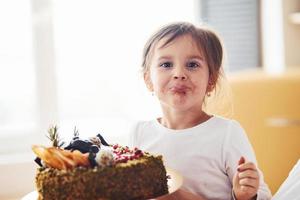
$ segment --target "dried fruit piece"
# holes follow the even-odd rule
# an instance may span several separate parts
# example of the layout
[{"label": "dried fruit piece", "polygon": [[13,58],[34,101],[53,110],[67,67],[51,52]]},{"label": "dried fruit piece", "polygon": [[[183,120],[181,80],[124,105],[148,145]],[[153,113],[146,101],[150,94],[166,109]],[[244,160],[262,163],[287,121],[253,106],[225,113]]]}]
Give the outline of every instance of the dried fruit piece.
[{"label": "dried fruit piece", "polygon": [[34,145],[33,144],[32,149],[37,156],[42,160],[44,161],[46,165],[57,169],[71,169],[77,166],[90,166],[90,164],[88,158],[88,153],[84,154],[79,151],[75,150],[75,151],[64,150],[59,148],[53,147],[47,147],[49,148],[42,146]]}]

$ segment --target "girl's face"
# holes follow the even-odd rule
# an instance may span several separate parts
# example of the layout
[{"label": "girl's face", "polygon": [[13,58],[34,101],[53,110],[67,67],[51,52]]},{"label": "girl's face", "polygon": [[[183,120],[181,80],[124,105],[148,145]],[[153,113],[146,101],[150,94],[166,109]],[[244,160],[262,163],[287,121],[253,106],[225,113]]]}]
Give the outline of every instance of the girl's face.
[{"label": "girl's face", "polygon": [[154,92],[163,107],[183,111],[198,111],[202,109],[202,105],[206,93],[209,89],[209,70],[205,59],[197,47],[191,36],[185,35],[177,38],[170,43],[163,47],[161,46],[165,43],[166,39],[163,39],[157,43],[150,61],[150,69],[144,74],[145,82],[149,90]]}]

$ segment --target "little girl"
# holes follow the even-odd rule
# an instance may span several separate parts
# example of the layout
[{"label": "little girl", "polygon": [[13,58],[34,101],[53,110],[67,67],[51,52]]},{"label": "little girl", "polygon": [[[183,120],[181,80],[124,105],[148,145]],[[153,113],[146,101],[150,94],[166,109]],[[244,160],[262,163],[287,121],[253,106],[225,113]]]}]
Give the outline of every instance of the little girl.
[{"label": "little girl", "polygon": [[208,114],[203,111],[203,103],[206,97],[214,90],[220,75],[223,56],[222,44],[216,34],[209,30],[196,27],[189,23],[175,23],[163,27],[150,38],[145,46],[142,65],[145,83],[149,91],[153,92],[160,102],[163,116],[151,121],[142,121],[137,124],[131,136],[130,144],[150,152],[163,155],[164,161],[166,166],[176,170],[184,177],[182,189],[172,195],[172,199],[221,199],[228,200],[232,199],[243,200],[257,199],[262,200],[271,199],[271,194],[263,179],[262,173],[258,170],[255,156],[251,145],[242,127],[236,121]]}]

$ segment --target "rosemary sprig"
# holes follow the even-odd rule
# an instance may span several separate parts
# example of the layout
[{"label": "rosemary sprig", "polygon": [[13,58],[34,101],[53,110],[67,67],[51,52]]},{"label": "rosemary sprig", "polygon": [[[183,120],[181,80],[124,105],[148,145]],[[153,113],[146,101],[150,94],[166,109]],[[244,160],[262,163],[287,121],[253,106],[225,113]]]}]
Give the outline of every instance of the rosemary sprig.
[{"label": "rosemary sprig", "polygon": [[64,143],[65,142],[60,141],[59,135],[57,129],[58,131],[58,127],[56,126],[51,126],[48,131],[48,136],[47,136],[50,140],[51,142],[52,140],[52,146],[57,147],[61,147]]},{"label": "rosemary sprig", "polygon": [[79,136],[79,132],[77,128],[76,127],[75,125],[74,130],[73,137],[76,138],[80,137]]}]

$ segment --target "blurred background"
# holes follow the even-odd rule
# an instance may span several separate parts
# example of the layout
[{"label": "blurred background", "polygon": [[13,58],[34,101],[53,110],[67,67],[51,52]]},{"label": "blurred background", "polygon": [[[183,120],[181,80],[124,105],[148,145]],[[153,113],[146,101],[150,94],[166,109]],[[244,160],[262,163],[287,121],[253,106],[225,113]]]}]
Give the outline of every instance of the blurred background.
[{"label": "blurred background", "polygon": [[[143,46],[151,34],[158,28],[167,23],[177,21],[186,21],[198,24],[207,24],[219,33],[223,40],[226,51],[226,61],[224,65],[227,76],[227,83],[230,89],[230,98],[221,99],[224,103],[212,112],[224,116],[237,119],[245,128],[257,155],[259,166],[264,173],[266,181],[274,194],[300,156],[300,0],[187,0],[183,1],[161,0],[109,0],[104,1],[90,0],[0,0],[0,199],[18,199],[34,189],[34,177],[36,166],[31,148],[31,144],[49,144],[45,136],[50,125],[57,124],[62,138],[67,142],[71,138],[75,125],[81,137],[88,137],[101,133],[111,143],[127,144],[129,129],[136,120],[152,119],[160,115],[159,106],[144,85],[140,69]],[[228,113],[228,104],[231,109]]]}]

